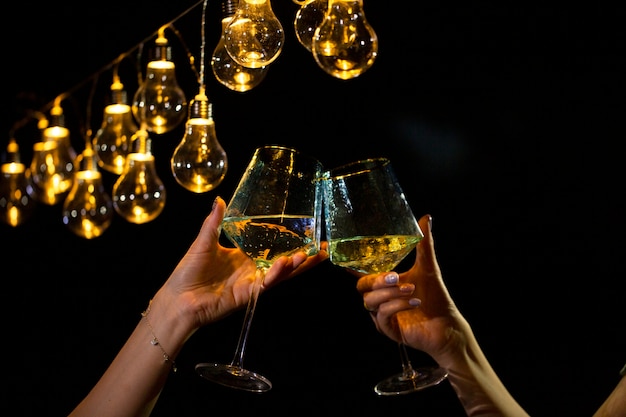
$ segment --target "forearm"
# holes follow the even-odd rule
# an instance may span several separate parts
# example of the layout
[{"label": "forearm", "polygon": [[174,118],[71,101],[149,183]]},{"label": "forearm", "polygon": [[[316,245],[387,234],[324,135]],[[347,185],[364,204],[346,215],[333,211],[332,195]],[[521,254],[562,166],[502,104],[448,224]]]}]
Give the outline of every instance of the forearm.
[{"label": "forearm", "polygon": [[449,371],[448,379],[462,404],[468,416],[473,417],[479,416],[510,417],[528,417],[527,413],[517,402],[502,383],[485,356],[470,330],[467,332],[469,339],[463,347],[458,352],[439,358],[438,363]]},{"label": "forearm", "polygon": [[594,414],[593,417],[623,417],[626,413],[626,367],[625,365],[621,373],[622,377],[614,389],[604,402]]},{"label": "forearm", "polygon": [[[139,322],[133,332],[96,385],[70,415],[70,417],[94,416],[131,417],[148,416],[152,410],[169,375],[173,370],[174,361],[186,340],[190,335],[190,331],[172,304],[163,297],[157,295],[146,318],[140,316],[138,311]],[[152,344],[156,336],[160,345]],[[164,350],[169,360],[165,358]]]}]

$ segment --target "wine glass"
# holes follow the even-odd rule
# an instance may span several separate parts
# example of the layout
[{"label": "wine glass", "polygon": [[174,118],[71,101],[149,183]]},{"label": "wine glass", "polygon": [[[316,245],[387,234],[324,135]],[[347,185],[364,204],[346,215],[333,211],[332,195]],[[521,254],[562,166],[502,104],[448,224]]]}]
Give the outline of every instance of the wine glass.
[{"label": "wine glass", "polygon": [[[333,264],[366,274],[391,271],[411,252],[422,238],[423,234],[402,190],[388,158],[372,158],[353,162],[325,172],[323,183],[323,189],[326,236],[330,260]],[[447,377],[447,371],[439,367],[416,369],[412,367],[404,344],[400,341],[399,346],[402,362],[402,372],[394,375],[378,383],[373,390],[378,394],[385,396],[411,393],[438,384]]]},{"label": "wine glass", "polygon": [[271,382],[264,376],[243,368],[243,360],[249,332],[261,286],[267,271],[275,260],[281,256],[303,251],[312,256],[319,250],[321,232],[320,223],[322,204],[320,179],[323,172],[322,164],[314,158],[293,149],[269,144],[256,149],[226,209],[221,229],[231,242],[255,261],[257,270],[234,357],[229,364],[209,363],[198,363],[194,369],[204,378],[229,387],[254,392],[266,392],[272,388]]}]

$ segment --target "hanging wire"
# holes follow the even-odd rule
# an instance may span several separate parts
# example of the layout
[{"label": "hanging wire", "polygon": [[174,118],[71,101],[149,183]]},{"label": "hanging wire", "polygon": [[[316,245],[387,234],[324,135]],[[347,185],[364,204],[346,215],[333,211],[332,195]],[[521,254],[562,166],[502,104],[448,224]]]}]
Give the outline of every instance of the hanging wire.
[{"label": "hanging wire", "polygon": [[[141,61],[142,63],[142,58],[144,46],[144,42],[140,42],[136,47],[137,51],[137,58],[135,62],[136,64],[137,83],[140,85],[143,83],[143,78],[144,76]],[[126,54],[122,54],[121,56],[120,54],[120,60],[126,57]],[[152,39],[156,34],[154,34],[148,39]]]},{"label": "hanging wire", "polygon": [[[57,103],[72,95],[77,91],[84,87],[85,84],[98,78],[101,73],[109,70],[138,49],[140,54],[143,49],[143,45],[155,37],[160,29],[164,27],[169,27],[173,28],[174,23],[189,13],[201,4],[203,4],[205,9],[208,0],[203,0],[194,4],[154,32],[128,50],[119,55],[118,57],[104,66],[69,89],[55,97],[55,99],[42,106],[38,113],[46,113]],[[21,126],[27,124],[29,120],[32,120],[32,115],[28,114],[23,120],[19,120],[15,122],[11,130],[13,132],[17,130],[17,126]],[[202,27],[204,31],[204,11],[203,14],[203,23]],[[189,61],[193,63],[194,59],[192,57]],[[196,72],[195,68],[192,63],[192,69]],[[137,74],[141,74],[140,70]]]},{"label": "hanging wire", "polygon": [[201,25],[201,37],[200,58],[200,62],[199,85],[201,90],[204,91],[205,89],[205,41],[206,37],[205,33],[206,19],[206,11],[208,0],[204,0],[202,16]]},{"label": "hanging wire", "polygon": [[[86,141],[88,146],[91,139],[92,132],[91,125],[91,115],[93,99],[95,95],[96,89],[98,83],[99,73],[92,78],[93,81],[92,84],[87,101],[85,116],[84,131],[81,132]],[[114,67],[117,68],[117,66]]]},{"label": "hanging wire", "polygon": [[48,121],[45,115],[42,111],[36,110],[29,110],[26,112],[26,116],[14,123],[9,132],[9,137],[12,138],[15,136],[15,132],[19,130],[29,124],[32,120],[36,120],[38,123],[38,128],[41,130],[47,127]]},{"label": "hanging wire", "polygon": [[[172,30],[179,40],[182,46],[186,53],[190,66],[192,70],[196,76],[196,79],[199,79],[200,77],[196,68],[195,63],[195,58],[186,44],[183,37],[178,30],[173,24],[169,24],[169,29]],[[163,26],[164,28],[168,26]],[[203,16],[204,18],[204,11]]]}]

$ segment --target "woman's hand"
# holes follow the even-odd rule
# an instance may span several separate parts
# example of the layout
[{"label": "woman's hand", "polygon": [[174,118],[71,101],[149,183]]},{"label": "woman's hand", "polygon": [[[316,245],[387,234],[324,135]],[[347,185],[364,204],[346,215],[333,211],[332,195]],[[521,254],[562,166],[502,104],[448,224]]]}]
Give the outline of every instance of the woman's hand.
[{"label": "woman's hand", "polygon": [[364,275],[357,281],[357,290],[363,295],[364,305],[370,312],[377,329],[393,340],[423,351],[436,358],[446,347],[454,330],[458,325],[459,314],[444,284],[435,253],[431,227],[431,217],[426,215],[419,219],[420,228],[425,232],[425,236],[417,245],[415,262],[409,270],[399,274],[394,272]]},{"label": "woman's hand", "polygon": [[[165,284],[160,292],[170,300],[176,299],[178,304],[188,315],[193,317],[193,321],[190,325],[195,329],[212,322],[214,322],[247,305],[257,271],[254,261],[237,248],[228,248],[219,244],[220,226],[225,212],[226,204],[222,198],[217,197],[211,213],[205,220],[198,235]],[[278,258],[267,272],[261,290],[261,292],[283,281],[299,274],[311,268],[327,258],[326,243],[316,255],[308,256],[302,251],[291,256]]]}]

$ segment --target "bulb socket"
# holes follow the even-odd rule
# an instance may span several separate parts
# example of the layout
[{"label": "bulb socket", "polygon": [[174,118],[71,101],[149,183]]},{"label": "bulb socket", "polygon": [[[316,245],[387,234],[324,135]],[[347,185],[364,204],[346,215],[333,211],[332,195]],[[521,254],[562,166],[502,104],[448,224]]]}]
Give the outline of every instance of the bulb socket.
[{"label": "bulb socket", "polygon": [[191,101],[189,108],[189,119],[196,118],[208,119],[212,117],[212,106],[208,99],[200,99],[197,97]]},{"label": "bulb socket", "polygon": [[52,113],[50,116],[48,126],[56,126],[65,127],[65,122],[64,115],[62,114]]},{"label": "bulb socket", "polygon": [[152,50],[150,58],[151,61],[156,61],[160,60],[167,61],[171,61],[172,56],[171,51],[171,47],[167,45],[156,45]]},{"label": "bulb socket", "polygon": [[131,139],[131,153],[136,153],[151,154],[151,140],[146,129],[141,128],[135,132]]},{"label": "bulb socket", "polygon": [[225,18],[230,17],[234,15],[238,6],[238,0],[223,0],[222,3],[222,9],[223,17]]},{"label": "bulb socket", "polygon": [[124,90],[112,90],[111,93],[111,102],[115,104],[127,104],[127,92]]}]

